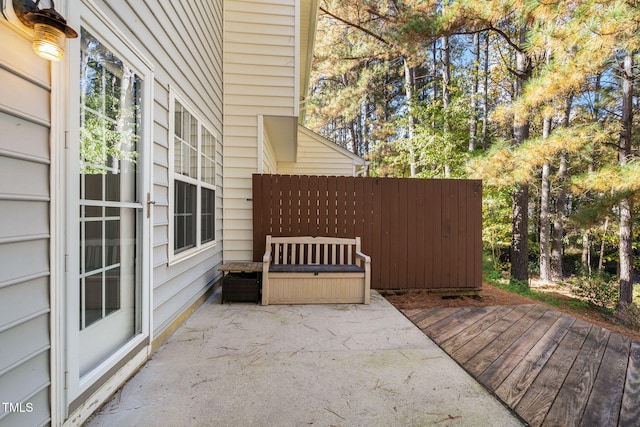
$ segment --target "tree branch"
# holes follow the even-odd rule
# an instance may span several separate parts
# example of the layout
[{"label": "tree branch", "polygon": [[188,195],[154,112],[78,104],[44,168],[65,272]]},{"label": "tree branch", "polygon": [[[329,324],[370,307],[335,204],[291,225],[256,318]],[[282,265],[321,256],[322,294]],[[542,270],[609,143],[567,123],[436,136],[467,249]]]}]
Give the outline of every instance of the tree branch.
[{"label": "tree branch", "polygon": [[475,30],[463,31],[454,31],[454,34],[459,35],[474,35],[474,34],[486,31],[493,31],[500,35],[512,48],[519,52],[523,52],[523,49],[513,42],[509,36],[503,31],[497,28],[490,24],[488,26],[480,29]]},{"label": "tree branch", "polygon": [[361,31],[369,35],[384,44],[389,46],[392,45],[382,37],[363,27],[355,23],[351,22],[339,17],[320,6],[320,10],[327,15],[345,24]]}]

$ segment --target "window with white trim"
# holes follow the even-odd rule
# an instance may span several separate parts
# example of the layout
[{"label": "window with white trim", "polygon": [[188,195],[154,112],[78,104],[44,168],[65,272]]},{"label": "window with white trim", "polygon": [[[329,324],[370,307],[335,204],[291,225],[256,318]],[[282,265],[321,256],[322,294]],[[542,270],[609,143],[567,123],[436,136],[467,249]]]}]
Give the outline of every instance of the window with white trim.
[{"label": "window with white trim", "polygon": [[172,103],[172,153],[173,206],[172,217],[173,241],[171,249],[172,253],[177,256],[196,251],[215,242],[215,208],[216,188],[215,183],[216,169],[215,156],[217,139],[199,117],[191,111],[181,99],[174,95]]}]

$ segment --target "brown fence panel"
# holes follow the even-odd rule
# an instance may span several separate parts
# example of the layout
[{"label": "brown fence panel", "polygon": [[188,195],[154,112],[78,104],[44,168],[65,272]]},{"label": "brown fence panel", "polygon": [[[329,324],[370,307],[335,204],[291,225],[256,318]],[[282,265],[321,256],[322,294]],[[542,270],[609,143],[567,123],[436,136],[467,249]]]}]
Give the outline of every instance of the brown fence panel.
[{"label": "brown fence panel", "polygon": [[361,236],[364,252],[372,257],[372,287],[376,289],[423,289],[435,291],[461,291],[481,289],[481,235],[482,219],[481,180],[437,180],[270,175],[253,175],[253,229],[254,260],[259,261],[264,253],[265,236],[269,234],[276,236],[300,236],[304,235],[346,237]]}]

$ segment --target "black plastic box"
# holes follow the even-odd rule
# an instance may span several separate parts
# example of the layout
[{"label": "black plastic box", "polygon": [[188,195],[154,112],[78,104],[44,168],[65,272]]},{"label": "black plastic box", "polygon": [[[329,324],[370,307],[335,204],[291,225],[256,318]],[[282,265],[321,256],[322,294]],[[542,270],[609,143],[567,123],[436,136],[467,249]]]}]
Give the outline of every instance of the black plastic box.
[{"label": "black plastic box", "polygon": [[222,290],[222,304],[226,301],[236,302],[247,301],[253,301],[259,304],[261,296],[261,281],[260,279],[261,273],[228,273],[224,279]]}]

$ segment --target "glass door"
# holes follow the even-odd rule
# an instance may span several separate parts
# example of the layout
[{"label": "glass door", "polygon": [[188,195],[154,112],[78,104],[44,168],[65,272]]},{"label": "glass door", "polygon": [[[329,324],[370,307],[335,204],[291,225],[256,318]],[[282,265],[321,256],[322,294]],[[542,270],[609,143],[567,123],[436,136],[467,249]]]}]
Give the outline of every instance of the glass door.
[{"label": "glass door", "polygon": [[79,286],[79,374],[83,376],[110,356],[141,331],[142,234],[144,181],[140,175],[143,153],[141,149],[142,78],[87,30],[83,28],[81,32],[80,129],[80,160],[79,241],[80,245]]}]

